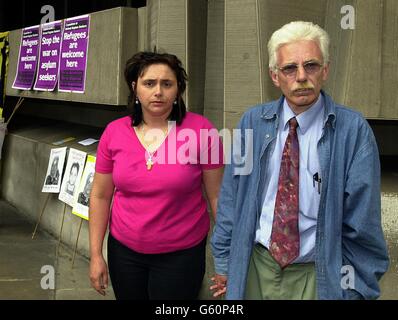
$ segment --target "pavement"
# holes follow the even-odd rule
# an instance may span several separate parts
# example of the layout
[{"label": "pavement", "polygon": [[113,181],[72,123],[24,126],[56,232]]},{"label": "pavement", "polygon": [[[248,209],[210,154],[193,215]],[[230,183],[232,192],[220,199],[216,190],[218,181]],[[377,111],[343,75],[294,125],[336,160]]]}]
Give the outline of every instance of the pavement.
[{"label": "pavement", "polygon": [[80,254],[74,252],[73,248],[66,247],[62,243],[58,246],[58,240],[39,228],[33,240],[32,235],[35,226],[30,222],[16,209],[4,201],[0,200],[0,300],[115,300],[111,286],[107,290],[107,294],[104,298],[91,288],[88,275],[89,265],[89,259]]},{"label": "pavement", "polygon": [[[23,214],[4,200],[0,200],[0,300],[115,300],[111,285],[107,290],[106,296],[101,296],[91,287],[88,275],[89,269],[89,262],[88,258],[74,251],[74,249],[59,243],[57,239],[39,228],[33,240],[32,235],[35,226],[25,218]],[[388,236],[389,248],[391,261],[390,268],[381,281],[381,300],[398,300],[398,258],[398,243],[395,238],[391,240]],[[203,289],[200,299],[210,299],[205,294],[208,290]],[[392,225],[396,226],[396,220]]]}]

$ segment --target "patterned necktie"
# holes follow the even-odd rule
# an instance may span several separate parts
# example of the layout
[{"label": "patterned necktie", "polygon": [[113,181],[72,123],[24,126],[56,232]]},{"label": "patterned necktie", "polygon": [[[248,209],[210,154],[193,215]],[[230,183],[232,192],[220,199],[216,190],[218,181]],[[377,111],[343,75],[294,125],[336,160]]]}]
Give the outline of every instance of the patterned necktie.
[{"label": "patterned necktie", "polygon": [[289,133],[287,137],[283,151],[279,176],[278,187],[275,204],[273,224],[269,251],[278,264],[283,268],[290,264],[294,259],[298,257],[300,246],[298,224],[299,200],[299,144],[296,130],[298,123],[294,116],[289,122]]}]

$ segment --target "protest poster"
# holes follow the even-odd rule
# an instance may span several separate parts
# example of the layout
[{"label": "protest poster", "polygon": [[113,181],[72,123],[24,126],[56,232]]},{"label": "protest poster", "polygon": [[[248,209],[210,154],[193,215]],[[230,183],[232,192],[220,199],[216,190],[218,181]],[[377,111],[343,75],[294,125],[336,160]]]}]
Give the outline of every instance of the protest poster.
[{"label": "protest poster", "polygon": [[47,170],[42,190],[42,192],[53,193],[57,193],[60,191],[61,179],[63,172],[64,165],[66,154],[66,146],[61,148],[57,148],[51,149]]},{"label": "protest poster", "polygon": [[34,86],[34,90],[48,91],[52,91],[56,88],[59,65],[60,50],[62,35],[62,25],[61,21],[47,23],[42,25],[41,30],[41,37],[39,55],[38,69],[36,79]]},{"label": "protest poster", "polygon": [[74,203],[72,213],[84,219],[89,220],[89,204],[90,194],[94,177],[95,169],[95,164],[96,158],[88,154],[86,163],[80,185],[78,190],[75,195]]},{"label": "protest poster", "polygon": [[58,90],[62,92],[71,92],[84,93],[85,89],[86,68],[87,62],[87,56],[89,37],[89,29],[90,15],[84,15],[64,20],[64,28],[62,40],[60,62],[59,73]]},{"label": "protest poster", "polygon": [[25,90],[31,90],[34,80],[37,62],[38,52],[39,48],[40,30],[40,26],[33,26],[26,28],[22,29],[17,68],[15,79],[13,83],[12,88],[16,89]]},{"label": "protest poster", "polygon": [[80,183],[85,162],[86,158],[86,153],[82,151],[76,149],[70,148],[66,167],[64,177],[63,177],[60,191],[58,199],[72,207],[73,207],[73,203],[74,197]]}]

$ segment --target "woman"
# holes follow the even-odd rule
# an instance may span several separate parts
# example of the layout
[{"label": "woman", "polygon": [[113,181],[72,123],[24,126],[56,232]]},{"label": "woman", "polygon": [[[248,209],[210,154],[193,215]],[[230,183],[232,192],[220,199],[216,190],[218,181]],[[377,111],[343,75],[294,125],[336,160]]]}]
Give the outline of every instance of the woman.
[{"label": "woman", "polygon": [[206,201],[202,192],[202,185],[214,216],[216,211],[217,199],[223,173],[222,148],[218,135],[215,139],[207,135],[214,126],[204,117],[187,111],[182,96],[186,87],[186,74],[180,60],[175,55],[141,52],[134,55],[126,64],[125,77],[130,90],[129,105],[133,107],[132,115],[114,121],[107,126],[101,138],[97,152],[96,169],[90,200],[90,278],[93,287],[103,296],[108,283],[107,267],[102,254],[102,246],[109,219],[108,258],[110,279],[117,299],[196,299],[200,290],[205,270],[205,257],[206,239],[209,228],[209,218]]}]

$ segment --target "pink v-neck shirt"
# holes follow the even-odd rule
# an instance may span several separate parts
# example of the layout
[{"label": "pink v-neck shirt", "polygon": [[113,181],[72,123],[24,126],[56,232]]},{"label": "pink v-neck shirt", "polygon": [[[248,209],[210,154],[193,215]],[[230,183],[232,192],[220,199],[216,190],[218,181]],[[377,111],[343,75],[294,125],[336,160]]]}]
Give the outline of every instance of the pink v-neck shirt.
[{"label": "pink v-neck shirt", "polygon": [[199,243],[208,234],[210,223],[206,200],[202,193],[202,178],[203,170],[217,169],[223,165],[223,147],[217,131],[205,117],[188,111],[180,126],[172,126],[166,139],[154,154],[155,162],[151,170],[147,170],[146,161],[148,154],[139,140],[133,127],[129,116],[111,122],[106,128],[101,137],[97,151],[96,166],[96,172],[104,174],[112,174],[115,190],[111,213],[110,226],[110,232],[118,240],[126,246],[137,252],[149,254],[172,252],[192,247]]}]

